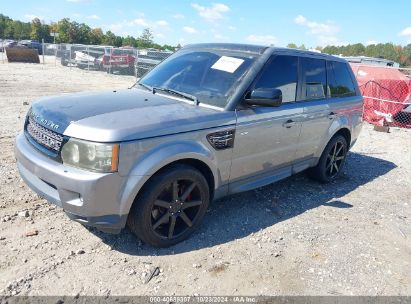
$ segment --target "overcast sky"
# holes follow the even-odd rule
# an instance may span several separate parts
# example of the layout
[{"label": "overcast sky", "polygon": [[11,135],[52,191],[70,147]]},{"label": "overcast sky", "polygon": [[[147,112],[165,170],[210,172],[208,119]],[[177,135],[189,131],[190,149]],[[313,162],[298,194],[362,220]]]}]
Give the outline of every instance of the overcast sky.
[{"label": "overcast sky", "polygon": [[151,28],[155,36],[155,41],[161,44],[184,44],[202,42],[234,42],[284,46],[291,42],[298,44],[304,44],[308,47],[323,46],[330,44],[336,45],[360,42],[364,44],[383,42],[391,42],[404,45],[411,42],[411,0],[372,1],[368,0],[323,1],[319,0],[304,1],[290,0],[285,1],[253,0],[241,1],[237,0],[223,1],[148,0],[143,1],[111,0],[27,0],[23,1],[2,1],[0,13],[7,15],[12,18],[27,21],[37,17],[46,22],[57,21],[65,16],[80,23],[86,23],[93,27],[100,27],[105,31],[110,30],[119,35],[128,35],[139,36],[145,27]]}]

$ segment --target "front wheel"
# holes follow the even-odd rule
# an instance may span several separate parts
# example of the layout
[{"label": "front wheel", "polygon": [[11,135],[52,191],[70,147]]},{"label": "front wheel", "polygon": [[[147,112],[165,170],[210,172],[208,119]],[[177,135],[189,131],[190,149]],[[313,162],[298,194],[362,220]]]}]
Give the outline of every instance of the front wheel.
[{"label": "front wheel", "polygon": [[154,176],[144,187],[142,191],[138,196],[131,209],[128,218],[128,226],[134,234],[146,243],[156,247],[167,247],[180,242],[188,237],[200,224],[207,210],[209,203],[209,187],[207,182],[203,175],[191,166],[183,165],[177,165],[168,168]]},{"label": "front wheel", "polygon": [[348,146],[347,141],[344,136],[338,135],[333,137],[327,145],[322,154],[317,165],[310,169],[309,173],[312,178],[324,183],[328,183],[337,178],[340,174],[344,165],[346,157],[348,150]]}]

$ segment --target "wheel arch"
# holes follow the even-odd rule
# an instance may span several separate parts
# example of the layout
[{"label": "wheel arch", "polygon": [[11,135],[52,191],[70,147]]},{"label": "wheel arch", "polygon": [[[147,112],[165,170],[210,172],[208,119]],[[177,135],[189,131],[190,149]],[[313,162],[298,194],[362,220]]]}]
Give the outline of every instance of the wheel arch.
[{"label": "wheel arch", "polygon": [[344,125],[338,128],[334,128],[330,133],[329,131],[329,135],[327,138],[319,147],[315,156],[316,162],[312,165],[316,165],[323,152],[327,145],[335,136],[342,135],[347,141],[347,148],[349,149],[351,142],[352,135],[349,127]]},{"label": "wheel arch", "polygon": [[348,128],[344,127],[340,129],[331,137],[331,139],[330,140],[336,136],[341,135],[346,139],[347,143],[347,149],[349,149],[351,142],[351,132]]},{"label": "wheel arch", "polygon": [[210,190],[210,199],[213,198],[215,191],[220,185],[221,177],[218,169],[212,154],[208,149],[200,144],[194,143],[195,147],[192,146],[192,143],[179,143],[172,146],[167,146],[152,152],[138,161],[132,169],[127,177],[120,199],[121,209],[121,214],[128,214],[131,207],[135,199],[146,184],[155,175],[169,167],[178,164],[186,164],[200,171],[206,179]]},{"label": "wheel arch", "polygon": [[208,165],[204,162],[198,159],[194,158],[184,158],[174,161],[173,161],[162,167],[153,174],[144,184],[141,188],[140,190],[142,190],[147,183],[156,175],[169,168],[178,165],[186,165],[192,167],[200,172],[205,178],[209,186],[210,194],[210,201],[211,201],[214,195],[215,185],[214,175],[212,171]]}]

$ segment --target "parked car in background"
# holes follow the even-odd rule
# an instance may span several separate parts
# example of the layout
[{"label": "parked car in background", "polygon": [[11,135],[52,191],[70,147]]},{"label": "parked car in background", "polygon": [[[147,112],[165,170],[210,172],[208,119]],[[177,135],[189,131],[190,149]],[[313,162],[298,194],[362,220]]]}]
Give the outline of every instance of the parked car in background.
[{"label": "parked car in background", "polygon": [[13,47],[17,45],[17,41],[6,39],[7,40],[2,40],[2,42],[0,44],[0,50],[2,53],[4,49]]},{"label": "parked car in background", "polygon": [[99,59],[104,53],[105,46],[90,46],[71,44],[63,44],[56,50],[56,56],[59,57],[62,65],[65,66],[71,65],[72,66],[76,66],[83,69],[100,69],[100,63]]},{"label": "parked car in background", "polygon": [[104,52],[104,48],[90,47],[89,47],[84,50],[84,49],[80,51],[74,51],[75,55],[74,60],[75,65],[80,68],[85,69],[85,68],[90,69],[100,69],[100,63],[98,59],[99,58],[101,57]]},{"label": "parked car in background", "polygon": [[37,50],[39,55],[42,55],[42,43],[36,40],[22,40],[18,42],[17,46],[24,47],[32,49],[36,49]]},{"label": "parked car in background", "polygon": [[69,217],[85,225],[93,226],[108,232],[117,233],[127,224],[131,231],[148,244],[161,247],[173,245],[185,239],[198,227],[206,213],[210,201],[228,195],[261,187],[307,169],[312,177],[322,182],[334,181],[342,171],[348,151],[356,141],[362,126],[362,97],[351,68],[344,59],[306,51],[251,45],[223,44],[200,44],[182,48],[143,77],[133,88],[99,93],[76,94],[45,98],[33,103],[26,117],[23,132],[16,137],[15,153],[20,174],[31,188],[50,202],[62,207]]},{"label": "parked car in background", "polygon": [[110,73],[117,73],[129,75],[134,75],[135,64],[136,56],[134,48],[105,48],[104,54],[99,59],[100,68]]},{"label": "parked car in background", "polygon": [[136,76],[140,78],[172,54],[174,53],[170,51],[162,51],[154,49],[150,49],[144,50],[144,49],[138,51],[137,61]]},{"label": "parked car in background", "polygon": [[77,67],[84,69],[87,68],[93,68],[96,64],[96,58],[87,53],[83,51],[76,51],[74,52],[75,54],[74,61]]}]

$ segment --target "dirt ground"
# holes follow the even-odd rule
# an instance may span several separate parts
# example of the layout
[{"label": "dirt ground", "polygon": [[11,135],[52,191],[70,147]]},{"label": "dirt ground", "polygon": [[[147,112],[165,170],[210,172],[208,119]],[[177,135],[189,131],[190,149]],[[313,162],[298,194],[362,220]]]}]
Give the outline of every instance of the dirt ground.
[{"label": "dirt ground", "polygon": [[311,181],[303,173],[272,185],[214,202],[211,206],[201,228],[187,241],[168,249],[155,249],[143,244],[126,230],[119,235],[108,235],[70,221],[61,210],[41,199],[24,184],[17,171],[13,150],[13,138],[21,131],[25,115],[32,101],[41,96],[89,90],[114,89],[126,88],[133,83],[134,77],[108,75],[101,72],[90,72],[54,65],[54,59],[45,65],[0,63],[0,295],[268,295],[411,295],[411,130],[391,129],[391,133],[378,133],[366,124],[357,143],[350,152],[343,176],[332,184],[324,185]]}]

